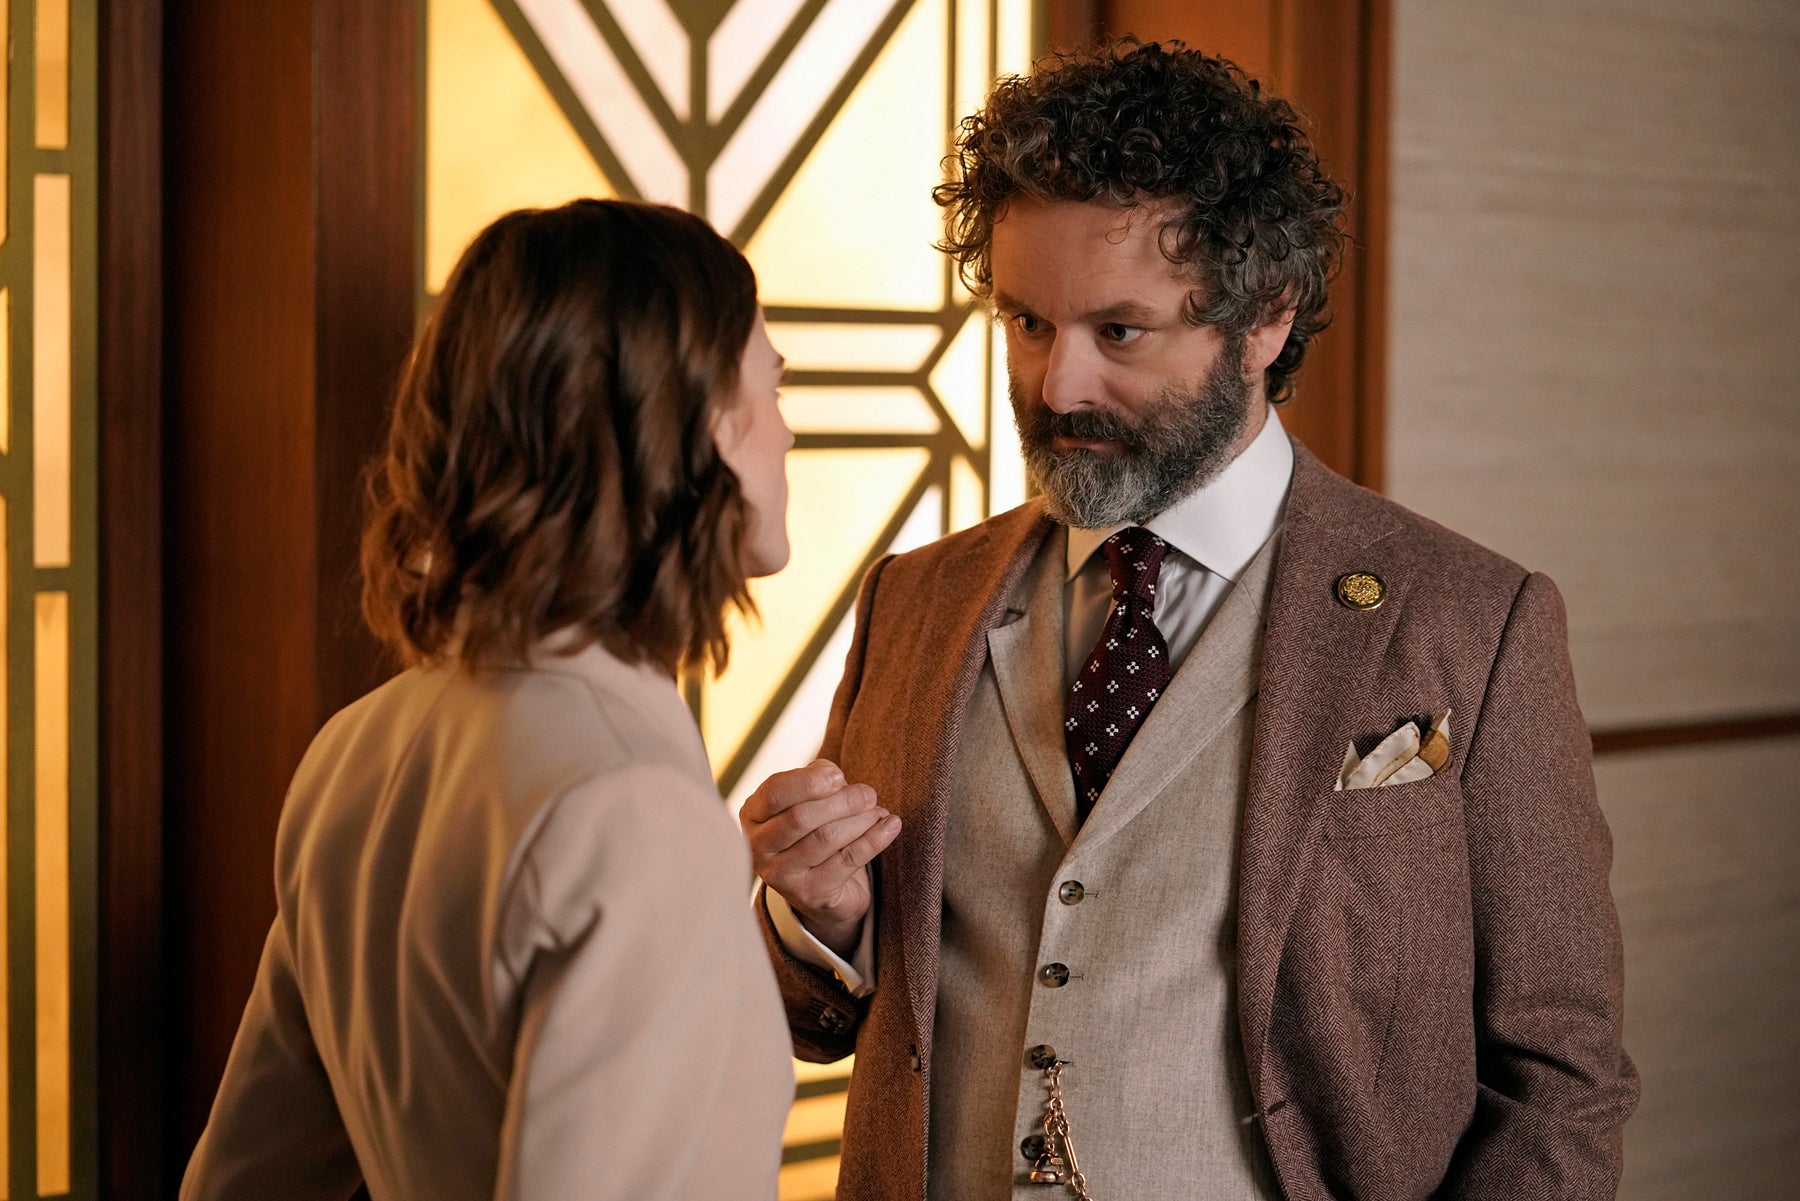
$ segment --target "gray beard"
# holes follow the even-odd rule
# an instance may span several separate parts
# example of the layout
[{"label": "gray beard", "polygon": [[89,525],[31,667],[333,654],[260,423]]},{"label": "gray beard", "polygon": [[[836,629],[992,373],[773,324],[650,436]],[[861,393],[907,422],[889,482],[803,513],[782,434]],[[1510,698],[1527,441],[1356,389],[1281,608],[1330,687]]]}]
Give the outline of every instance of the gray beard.
[{"label": "gray beard", "polygon": [[[1146,412],[1134,423],[1110,411],[1089,409],[1057,414],[1040,402],[1025,403],[1014,384],[1009,389],[1025,460],[1045,498],[1047,511],[1056,521],[1079,528],[1100,528],[1129,523],[1141,524],[1172,507],[1217,476],[1229,462],[1250,417],[1251,387],[1242,375],[1242,339],[1228,343],[1196,389],[1166,384]],[[1108,456],[1086,449],[1055,452],[1050,441],[1056,436],[1117,442],[1122,451]]]}]

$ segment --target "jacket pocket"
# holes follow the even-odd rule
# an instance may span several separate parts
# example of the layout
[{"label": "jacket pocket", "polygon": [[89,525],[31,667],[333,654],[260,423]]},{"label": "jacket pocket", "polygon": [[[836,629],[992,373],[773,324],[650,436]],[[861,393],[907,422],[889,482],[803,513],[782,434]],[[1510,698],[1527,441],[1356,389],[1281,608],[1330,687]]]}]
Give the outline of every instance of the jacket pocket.
[{"label": "jacket pocket", "polygon": [[1334,791],[1328,799],[1324,835],[1328,841],[1344,841],[1392,836],[1462,821],[1462,796],[1459,777],[1446,771],[1423,780],[1365,789]]}]

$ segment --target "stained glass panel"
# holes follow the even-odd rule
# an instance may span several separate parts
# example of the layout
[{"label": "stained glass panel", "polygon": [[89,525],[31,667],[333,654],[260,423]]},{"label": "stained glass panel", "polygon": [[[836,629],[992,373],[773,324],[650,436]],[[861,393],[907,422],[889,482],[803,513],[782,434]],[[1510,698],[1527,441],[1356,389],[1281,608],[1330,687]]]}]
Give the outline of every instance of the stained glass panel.
[{"label": "stained glass panel", "polygon": [[40,174],[34,179],[35,215],[33,258],[33,427],[34,551],[39,566],[67,565],[71,560],[72,439],[71,179],[65,174]]},{"label": "stained glass panel", "polygon": [[[956,122],[983,98],[997,74],[1026,69],[1043,0],[418,0],[427,23],[428,140],[422,293],[439,290],[458,249],[500,210],[604,193],[676,201],[703,215],[745,249],[757,270],[772,340],[790,361],[782,408],[800,441],[790,461],[792,565],[782,575],[752,583],[762,620],[734,625],[732,666],[719,680],[688,682],[723,790],[736,803],[766,774],[805,762],[816,750],[851,632],[850,610],[859,576],[873,556],[922,545],[1025,498],[997,333],[931,245],[941,230],[931,195]],[[848,1065],[800,1065],[801,1097],[790,1123],[781,1186],[783,1201],[830,1197],[836,1180],[836,1139]]]},{"label": "stained glass panel", "polygon": [[10,352],[11,330],[11,288],[0,287],[0,455],[10,450],[11,424],[11,359]]},{"label": "stained glass panel", "polygon": [[68,146],[70,127],[70,13],[69,0],[36,0],[37,15],[36,44],[36,142],[42,148],[60,148]]},{"label": "stained glass panel", "polygon": [[96,725],[95,407],[97,211],[96,204],[98,16],[95,0],[38,0],[0,5],[10,54],[4,57],[5,188],[13,217],[0,263],[0,669],[0,734],[4,751],[4,836],[0,971],[0,1078],[5,1081],[0,1119],[0,1196],[93,1199],[98,1186],[93,1032],[95,1021]]},{"label": "stained glass panel", "polygon": [[945,151],[945,0],[918,0],[749,242],[746,252],[756,269],[766,304],[933,310],[943,307],[946,278],[943,259],[931,246],[942,233],[941,217],[929,191],[941,178],[940,161]]},{"label": "stained glass panel", "polygon": [[70,683],[70,606],[67,592],[39,593],[36,602],[35,760],[36,764],[35,865],[37,1129],[37,1168],[39,1193],[48,1195],[69,1192],[71,1163],[70,994],[71,962],[69,825]]},{"label": "stained glass panel", "polygon": [[[5,821],[0,816],[0,1085],[10,1081],[11,1048],[10,1027],[10,973],[4,968],[10,961],[10,921],[11,905],[9,861],[10,838],[5,837]],[[10,606],[5,603],[10,582],[7,507],[4,496],[0,496],[0,764],[9,765],[11,748],[7,680],[7,622]],[[0,1201],[8,1197],[11,1162],[11,1099],[9,1087],[0,1087]],[[10,770],[0,770],[0,815],[9,813]]]},{"label": "stained glass panel", "polygon": [[428,62],[426,138],[425,288],[433,294],[441,289],[462,249],[475,232],[503,213],[518,208],[559,204],[574,196],[611,196],[612,191],[568,119],[488,0],[430,0],[427,24]]}]

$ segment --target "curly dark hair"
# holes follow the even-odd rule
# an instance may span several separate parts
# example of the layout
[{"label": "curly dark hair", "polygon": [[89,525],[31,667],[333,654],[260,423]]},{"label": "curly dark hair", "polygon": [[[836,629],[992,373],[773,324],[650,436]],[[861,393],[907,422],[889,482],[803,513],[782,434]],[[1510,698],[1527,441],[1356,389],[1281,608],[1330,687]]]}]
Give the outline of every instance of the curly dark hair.
[{"label": "curly dark hair", "polygon": [[554,633],[573,632],[571,650],[598,642],[620,659],[677,668],[726,662],[725,609],[750,609],[744,543],[750,517],[738,480],[716,451],[712,430],[719,412],[736,399],[740,357],[757,318],[755,275],[740,253],[699,218],[672,208],[612,200],[578,200],[552,210],[519,210],[496,219],[466,250],[410,356],[391,419],[387,449],[369,473],[370,509],[362,544],[364,614],[372,629],[408,663],[451,660],[476,668],[528,663],[537,644]]},{"label": "curly dark hair", "polygon": [[946,236],[938,247],[956,259],[963,279],[977,295],[988,296],[992,285],[990,250],[993,226],[1015,193],[1042,200],[1105,201],[1122,206],[1172,199],[1180,208],[1161,233],[1164,256],[1193,269],[1198,287],[1188,302],[1187,320],[1239,336],[1291,308],[1295,318],[1285,346],[1265,374],[1269,400],[1286,401],[1310,340],[1328,324],[1328,286],[1342,258],[1344,193],[1324,172],[1289,103],[1268,95],[1234,63],[1189,49],[1180,42],[1146,43],[1128,38],[1091,54],[1050,56],[1028,76],[1002,79],[984,109],[964,119],[934,200],[946,210]]}]

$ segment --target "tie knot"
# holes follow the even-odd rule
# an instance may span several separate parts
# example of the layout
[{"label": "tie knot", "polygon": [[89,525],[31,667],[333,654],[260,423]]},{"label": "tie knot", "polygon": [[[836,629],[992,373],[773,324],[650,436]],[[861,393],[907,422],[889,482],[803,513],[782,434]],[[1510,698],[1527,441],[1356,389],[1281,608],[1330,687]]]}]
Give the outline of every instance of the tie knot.
[{"label": "tie knot", "polygon": [[1133,526],[1119,531],[1108,538],[1102,544],[1109,561],[1114,599],[1123,599],[1133,596],[1154,604],[1156,580],[1168,548],[1166,542],[1142,526]]}]

